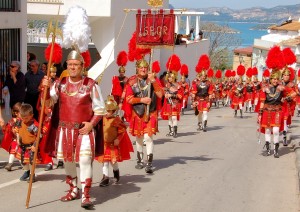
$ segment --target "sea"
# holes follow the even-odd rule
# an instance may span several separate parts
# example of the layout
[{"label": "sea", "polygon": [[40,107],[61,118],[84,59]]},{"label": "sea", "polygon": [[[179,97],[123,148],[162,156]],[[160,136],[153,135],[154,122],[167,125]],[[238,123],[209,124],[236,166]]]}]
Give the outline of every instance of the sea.
[{"label": "sea", "polygon": [[[261,36],[268,34],[267,30],[265,28],[264,30],[254,29],[252,28],[258,28],[256,27],[260,25],[260,23],[246,22],[234,22],[216,21],[209,21],[222,26],[226,25],[233,29],[233,30],[238,31],[238,32],[237,36],[241,38],[241,46],[238,48],[253,46],[254,42],[254,39],[258,39],[262,37]],[[184,29],[180,29],[181,34],[182,33],[186,31]]]}]

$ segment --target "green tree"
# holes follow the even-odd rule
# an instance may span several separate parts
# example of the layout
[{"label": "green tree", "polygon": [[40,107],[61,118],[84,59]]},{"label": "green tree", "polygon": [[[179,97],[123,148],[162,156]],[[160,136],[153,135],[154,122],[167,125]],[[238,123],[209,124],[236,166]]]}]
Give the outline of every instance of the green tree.
[{"label": "green tree", "polygon": [[219,69],[223,70],[232,68],[233,54],[233,49],[234,49],[241,45],[241,39],[238,35],[239,32],[232,29],[227,25],[223,26],[210,22],[202,23],[201,30],[203,33],[203,38],[210,40],[209,55],[211,63],[211,67],[215,69]]}]

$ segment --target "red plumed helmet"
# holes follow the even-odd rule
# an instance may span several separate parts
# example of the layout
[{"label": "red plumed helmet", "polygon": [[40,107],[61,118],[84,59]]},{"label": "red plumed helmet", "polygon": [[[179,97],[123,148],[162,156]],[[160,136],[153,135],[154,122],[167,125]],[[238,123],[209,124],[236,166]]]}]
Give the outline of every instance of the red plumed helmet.
[{"label": "red plumed helmet", "polygon": [[[53,50],[52,63],[58,64],[61,63],[63,54],[62,52],[62,48],[59,44],[55,43],[54,42]],[[51,42],[45,50],[45,58],[48,62],[50,59],[50,57],[52,44]]]},{"label": "red plumed helmet", "polygon": [[210,60],[208,56],[209,55],[203,54],[205,55],[201,55],[198,61],[198,64],[196,66],[196,72],[199,73],[203,70],[208,70],[210,66]]},{"label": "red plumed helmet", "polygon": [[266,60],[266,64],[269,69],[282,69],[285,65],[284,57],[282,51],[281,51],[279,46],[273,46],[269,51]]},{"label": "red plumed helmet", "polygon": [[129,39],[128,48],[128,57],[129,61],[133,62],[135,60],[139,60],[143,58],[146,54],[150,54],[151,50],[150,48],[144,48],[146,49],[138,48],[137,49],[136,42],[136,32],[134,32],[130,40]]},{"label": "red plumed helmet", "polygon": [[160,65],[159,61],[154,61],[152,64],[152,71],[156,73],[159,73],[160,71]]},{"label": "red plumed helmet", "polygon": [[127,51],[120,51],[122,52],[118,52],[120,53],[118,54],[116,62],[118,66],[126,66],[128,61],[128,56],[126,52]]},{"label": "red plumed helmet", "polygon": [[178,72],[180,70],[181,66],[180,58],[175,54],[174,54],[170,56],[167,62],[166,66],[167,70],[171,71],[175,71]]},{"label": "red plumed helmet", "polygon": [[251,78],[253,74],[253,69],[250,67],[249,67],[246,72],[246,76],[249,78]]},{"label": "red plumed helmet", "polygon": [[252,70],[252,75],[254,76],[258,75],[258,71],[257,67],[253,67]]},{"label": "red plumed helmet", "polygon": [[235,77],[236,75],[236,73],[233,69],[231,72],[231,77]]},{"label": "red plumed helmet", "polygon": [[214,76],[214,72],[212,68],[209,68],[207,72],[207,77],[212,78]]},{"label": "red plumed helmet", "polygon": [[245,73],[245,67],[243,65],[239,65],[237,68],[237,73],[239,76],[243,76]]},{"label": "red plumed helmet", "polygon": [[282,52],[284,57],[285,63],[285,65],[291,65],[297,61],[296,55],[294,53],[290,48],[284,48]]},{"label": "red plumed helmet", "polygon": [[215,77],[219,79],[222,77],[222,73],[221,70],[217,70],[215,74]]},{"label": "red plumed helmet", "polygon": [[185,76],[189,74],[188,67],[186,64],[182,64],[180,74],[183,76]]},{"label": "red plumed helmet", "polygon": [[269,69],[266,69],[263,74],[263,77],[268,78],[270,77],[270,73]]},{"label": "red plumed helmet", "polygon": [[230,76],[231,78],[231,70],[226,70],[225,75],[225,77],[229,78]]},{"label": "red plumed helmet", "polygon": [[84,67],[87,68],[91,65],[91,58],[89,50],[86,51],[81,53],[82,56],[84,60]]}]

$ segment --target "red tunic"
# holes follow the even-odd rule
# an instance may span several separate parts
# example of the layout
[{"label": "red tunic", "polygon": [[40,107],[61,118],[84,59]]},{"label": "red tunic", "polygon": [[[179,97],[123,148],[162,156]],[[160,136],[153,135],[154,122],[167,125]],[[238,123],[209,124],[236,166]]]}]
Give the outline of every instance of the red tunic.
[{"label": "red tunic", "polygon": [[244,105],[244,98],[246,91],[244,85],[240,84],[238,85],[234,85],[232,89],[231,88],[232,98],[231,108],[233,109],[240,104]]},{"label": "red tunic", "polygon": [[161,112],[161,116],[163,120],[168,120],[170,116],[176,116],[178,121],[180,119],[181,103],[181,101],[183,97],[183,88],[177,83],[172,84],[168,83],[167,83],[165,87],[165,93],[168,93],[173,95],[173,97],[167,98],[164,99],[164,103]]},{"label": "red tunic", "polygon": [[210,100],[209,96],[213,94],[214,90],[214,89],[211,83],[207,80],[206,81],[194,80],[192,86],[191,90],[190,92],[195,96],[194,101],[195,102],[197,103],[197,108],[199,112],[208,111],[209,111],[210,107]]},{"label": "red tunic", "polygon": [[[123,105],[126,120],[130,122],[129,131],[133,136],[138,136],[146,134],[150,136],[158,131],[158,111],[161,106],[161,99],[157,97],[155,93],[158,92],[164,93],[160,83],[158,79],[151,85],[152,95],[152,102],[151,106],[153,109],[149,114],[149,118],[145,120],[145,115],[141,116],[134,110],[134,106],[139,105],[142,107],[146,107],[146,104],[140,103],[140,99],[146,96],[139,95],[140,89],[140,85],[138,84],[139,78],[135,75],[129,79],[127,84],[125,88],[125,101]],[[149,82],[147,79],[147,85]],[[154,97],[155,94],[156,100]]]},{"label": "red tunic", "polygon": [[[133,147],[129,137],[126,130],[126,127],[122,120],[117,116],[113,116],[115,117],[104,117],[103,120],[104,145],[104,155],[97,157],[96,160],[103,163],[104,162],[110,162],[114,163],[117,162],[121,162],[124,160],[129,160],[130,158],[130,152],[134,152]],[[118,137],[120,142],[118,146],[114,146],[114,140],[117,139]]]}]

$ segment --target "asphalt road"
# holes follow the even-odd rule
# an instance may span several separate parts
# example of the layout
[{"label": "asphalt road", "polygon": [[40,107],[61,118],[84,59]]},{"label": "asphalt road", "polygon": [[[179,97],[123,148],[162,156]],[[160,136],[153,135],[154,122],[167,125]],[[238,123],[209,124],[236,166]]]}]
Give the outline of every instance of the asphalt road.
[{"label": "asphalt road", "polygon": [[[134,168],[136,162],[134,153],[131,160],[120,164],[121,179],[119,184],[111,183],[109,187],[102,188],[98,186],[102,176],[101,166],[98,162],[94,163],[93,185],[91,194],[95,204],[95,211],[116,211],[120,212],[127,211],[153,211],[157,212],[164,211],[178,211],[193,212],[197,211],[210,212],[294,212],[299,211],[299,189],[297,173],[295,162],[295,154],[290,147],[280,146],[280,158],[276,159],[272,156],[264,156],[263,144],[258,144],[258,136],[256,132],[256,114],[245,113],[243,118],[234,118],[232,109],[220,107],[209,112],[208,132],[197,132],[196,127],[197,119],[190,110],[180,120],[178,130],[178,138],[165,137],[168,129],[167,121],[159,121],[160,132],[155,138],[154,161],[155,172],[151,174],[145,174],[144,170],[138,170]],[[45,172],[43,166],[39,166],[36,171],[38,180],[33,185],[29,210],[25,208],[28,183],[18,181],[23,172],[17,162],[13,171],[8,172],[3,168],[8,158],[8,154],[0,149],[0,211],[36,211],[40,212],[57,211],[85,211],[80,206],[80,199],[65,203],[58,199],[64,195],[68,188],[64,181],[65,177],[63,168]],[[291,128],[293,134],[300,133],[295,126]],[[295,117],[295,123],[299,123],[299,118]],[[113,176],[111,167],[109,177]]]}]

